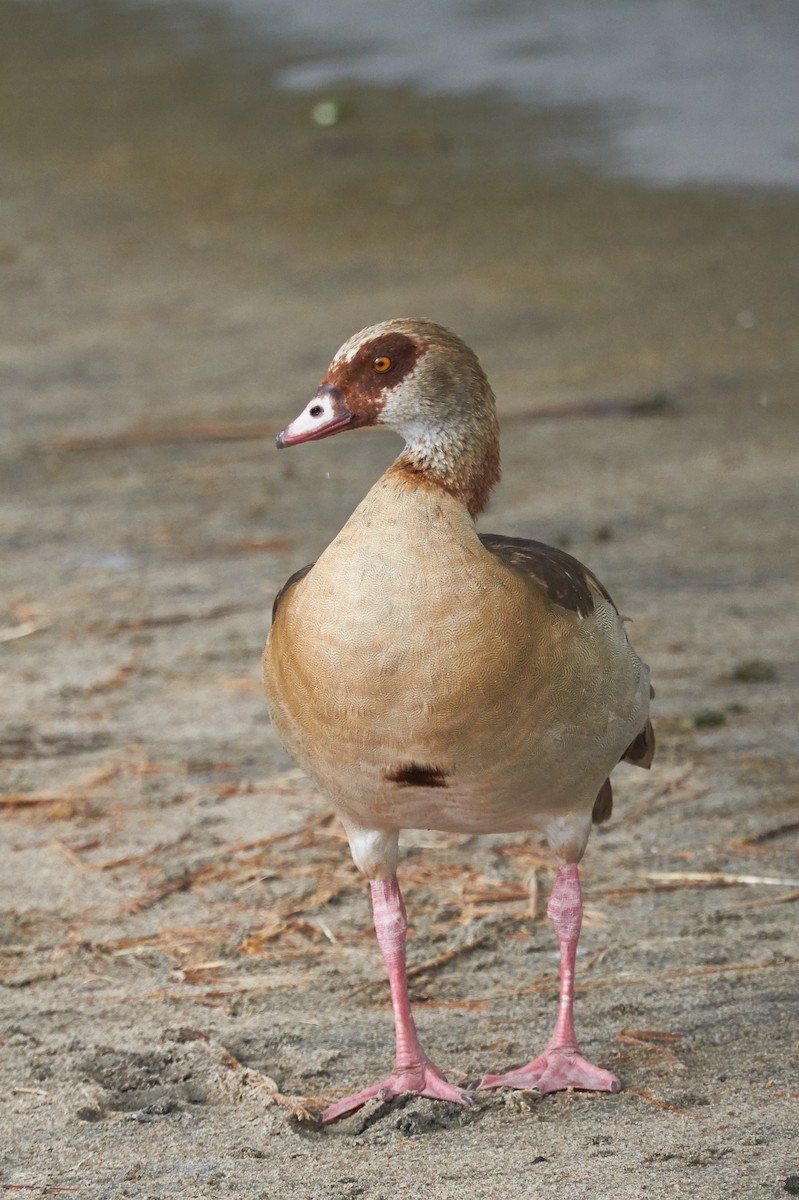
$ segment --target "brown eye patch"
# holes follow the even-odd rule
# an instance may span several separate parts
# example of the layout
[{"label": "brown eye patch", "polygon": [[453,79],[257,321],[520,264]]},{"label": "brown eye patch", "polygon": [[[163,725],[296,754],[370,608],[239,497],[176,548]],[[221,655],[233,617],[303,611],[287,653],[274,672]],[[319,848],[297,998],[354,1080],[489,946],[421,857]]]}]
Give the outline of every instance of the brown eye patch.
[{"label": "brown eye patch", "polygon": [[351,359],[333,363],[323,382],[340,388],[348,409],[358,417],[360,425],[374,423],[385,402],[385,394],[397,386],[412,373],[427,345],[401,332],[389,331],[363,343]]}]

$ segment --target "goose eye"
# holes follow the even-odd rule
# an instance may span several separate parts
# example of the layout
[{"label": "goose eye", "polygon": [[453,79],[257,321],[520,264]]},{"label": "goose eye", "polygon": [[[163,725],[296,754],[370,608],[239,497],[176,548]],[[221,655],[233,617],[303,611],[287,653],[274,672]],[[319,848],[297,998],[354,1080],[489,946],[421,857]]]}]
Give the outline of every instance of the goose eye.
[{"label": "goose eye", "polygon": [[390,370],[393,365],[392,360],[387,356],[379,356],[373,360],[373,369],[380,373],[384,373]]}]

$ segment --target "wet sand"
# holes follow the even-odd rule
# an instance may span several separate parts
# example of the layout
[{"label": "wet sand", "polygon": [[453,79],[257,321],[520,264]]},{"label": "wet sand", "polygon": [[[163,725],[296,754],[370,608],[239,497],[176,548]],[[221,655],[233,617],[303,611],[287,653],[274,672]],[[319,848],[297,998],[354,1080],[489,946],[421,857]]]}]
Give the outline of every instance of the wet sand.
[{"label": "wet sand", "polygon": [[[799,1191],[796,1049],[799,612],[796,322],[799,200],[791,194],[645,190],[539,164],[535,151],[555,121],[491,100],[422,100],[405,91],[348,91],[340,124],[321,130],[309,117],[315,98],[274,92],[262,59],[243,52],[209,14],[208,41],[178,42],[158,9],[127,24],[112,7],[88,9],[89,32],[39,6],[15,8],[14,36],[3,40],[2,172],[0,469],[2,770],[0,1182],[104,1198],[484,1196],[779,1196]],[[613,822],[596,830],[583,865],[588,912],[579,962],[578,1021],[587,1053],[623,1078],[619,1095],[481,1096],[469,1112],[414,1099],[377,1108],[321,1133],[302,1114],[381,1075],[390,1061],[390,1017],[363,885],[324,803],[293,768],[267,725],[258,667],[273,594],[289,573],[318,554],[399,447],[389,434],[364,434],[276,454],[270,436],[303,406],[337,345],[364,323],[413,312],[452,325],[477,349],[496,390],[504,425],[504,478],[481,527],[564,544],[598,573],[632,622],[632,640],[653,669],[659,754],[651,773],[619,768]],[[556,1001],[554,940],[542,914],[551,874],[543,847],[520,838],[465,839],[409,833],[402,870],[414,932],[409,950],[419,1024],[431,1051],[456,1082],[524,1060],[548,1036]],[[532,922],[525,891],[533,870],[541,893]]]}]

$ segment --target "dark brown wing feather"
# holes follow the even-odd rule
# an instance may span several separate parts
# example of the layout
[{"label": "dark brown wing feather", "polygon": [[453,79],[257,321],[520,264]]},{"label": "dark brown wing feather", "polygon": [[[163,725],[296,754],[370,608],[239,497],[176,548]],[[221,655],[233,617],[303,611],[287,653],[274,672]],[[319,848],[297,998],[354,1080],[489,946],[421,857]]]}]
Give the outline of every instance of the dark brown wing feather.
[{"label": "dark brown wing feather", "polygon": [[645,769],[649,769],[654,757],[656,745],[654,730],[648,719],[645,726],[633,741],[622,756],[622,760]]},{"label": "dark brown wing feather", "polygon": [[[630,745],[621,760],[649,770],[654,757],[656,744],[654,732],[651,722],[647,720],[646,726]],[[613,803],[613,795],[610,779],[606,779],[595,800],[592,812],[592,822],[597,825],[605,822],[611,818]]]},{"label": "dark brown wing feather", "polygon": [[510,568],[533,577],[546,591],[553,602],[581,617],[589,617],[593,612],[595,595],[599,595],[613,605],[612,599],[604,587],[588,568],[563,550],[532,540],[493,534],[480,535],[481,544]]},{"label": "dark brown wing feather", "polygon": [[280,605],[288,591],[310,572],[315,564],[310,563],[294,573],[289,578],[278,592],[273,603],[272,612],[272,622],[274,623]]},{"label": "dark brown wing feather", "polygon": [[[544,588],[553,602],[581,617],[589,617],[593,611],[595,595],[600,595],[613,605],[612,598],[594,574],[576,559],[564,551],[536,541],[491,534],[480,535],[480,541],[508,567],[531,576]],[[629,746],[622,757],[623,761],[648,769],[652,762],[655,751],[655,738],[651,723],[647,721],[646,725]],[[613,798],[610,780],[606,780],[596,798],[592,814],[593,822],[599,824],[609,819],[612,812]]]},{"label": "dark brown wing feather", "polygon": [[596,825],[603,823],[610,819],[612,814],[613,802],[613,796],[610,778],[606,779],[595,800],[592,812],[592,823]]}]

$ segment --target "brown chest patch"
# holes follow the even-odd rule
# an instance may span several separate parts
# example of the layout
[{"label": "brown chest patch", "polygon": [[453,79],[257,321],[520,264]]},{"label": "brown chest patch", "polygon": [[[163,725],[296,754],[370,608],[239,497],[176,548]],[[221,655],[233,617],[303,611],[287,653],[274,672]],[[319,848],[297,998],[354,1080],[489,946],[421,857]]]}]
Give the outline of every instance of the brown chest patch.
[{"label": "brown chest patch", "polygon": [[439,767],[427,766],[414,763],[405,763],[385,772],[385,779],[402,787],[444,788],[447,786],[446,779],[446,772]]}]

